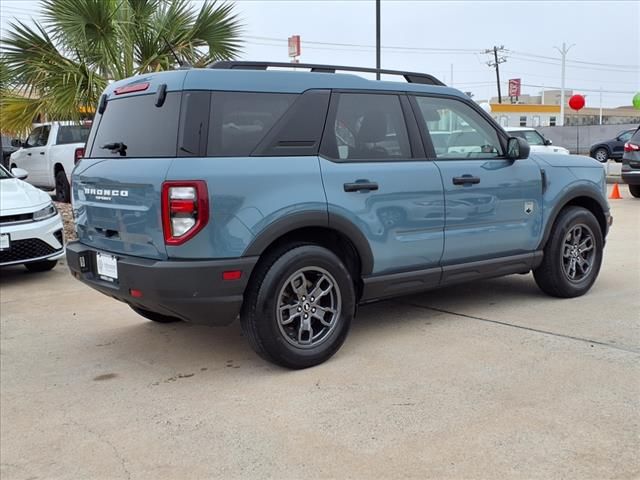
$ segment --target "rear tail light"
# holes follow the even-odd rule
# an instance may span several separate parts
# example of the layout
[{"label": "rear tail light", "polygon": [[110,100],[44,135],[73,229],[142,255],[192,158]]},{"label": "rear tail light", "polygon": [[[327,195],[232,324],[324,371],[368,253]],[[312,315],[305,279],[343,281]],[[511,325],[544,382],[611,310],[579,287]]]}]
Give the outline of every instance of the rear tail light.
[{"label": "rear tail light", "polygon": [[84,157],[85,149],[84,147],[79,147],[81,148],[76,148],[74,154],[74,164],[76,164]]},{"label": "rear tail light", "polygon": [[624,151],[627,152],[640,151],[640,146],[636,144],[630,142],[626,142],[624,146]]},{"label": "rear tail light", "polygon": [[169,181],[162,184],[162,215],[164,236],[166,245],[178,245],[182,244],[197,234],[207,224],[209,217],[209,204],[207,187],[205,181]]}]

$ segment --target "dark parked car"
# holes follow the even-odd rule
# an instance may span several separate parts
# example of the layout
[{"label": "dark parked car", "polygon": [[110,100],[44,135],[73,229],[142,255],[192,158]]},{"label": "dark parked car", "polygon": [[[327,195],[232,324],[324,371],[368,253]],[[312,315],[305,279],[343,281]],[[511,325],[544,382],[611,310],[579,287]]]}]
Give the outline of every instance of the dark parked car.
[{"label": "dark parked car", "polygon": [[18,147],[12,145],[12,138],[6,135],[1,135],[0,147],[1,157],[1,164],[7,168],[9,167],[9,159],[10,155],[18,149]]},{"label": "dark parked car", "polygon": [[624,153],[622,159],[622,179],[624,183],[628,184],[631,195],[637,198],[640,198],[640,126],[635,132],[630,139],[624,146]]},{"label": "dark parked car", "polygon": [[624,144],[629,141],[635,130],[636,129],[631,129],[620,132],[615,138],[593,144],[590,148],[590,156],[603,163],[610,159],[614,159],[617,163],[621,162],[624,150]]}]

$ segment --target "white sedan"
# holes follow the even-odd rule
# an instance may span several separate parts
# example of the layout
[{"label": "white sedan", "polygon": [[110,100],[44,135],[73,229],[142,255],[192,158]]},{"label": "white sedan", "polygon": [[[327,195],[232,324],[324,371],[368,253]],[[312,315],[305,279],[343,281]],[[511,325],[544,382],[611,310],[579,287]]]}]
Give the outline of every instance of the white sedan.
[{"label": "white sedan", "polygon": [[0,165],[0,266],[23,264],[29,271],[36,272],[46,271],[54,268],[58,260],[64,256],[64,250],[63,227],[60,215],[48,194],[21,180],[27,177],[27,172],[21,169],[14,168],[11,173],[4,167]]},{"label": "white sedan", "polygon": [[554,146],[551,141],[542,136],[536,129],[527,127],[505,127],[505,131],[511,136],[516,136],[525,139],[529,144],[532,152],[549,153],[566,154],[566,155],[570,154],[569,150],[560,146]]}]

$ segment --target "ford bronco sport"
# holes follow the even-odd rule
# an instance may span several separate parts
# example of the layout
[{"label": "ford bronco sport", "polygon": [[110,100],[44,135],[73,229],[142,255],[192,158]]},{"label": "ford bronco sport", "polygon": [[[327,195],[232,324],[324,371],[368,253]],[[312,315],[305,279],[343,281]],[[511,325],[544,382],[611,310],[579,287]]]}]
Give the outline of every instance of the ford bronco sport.
[{"label": "ford bronco sport", "polygon": [[[576,297],[588,291],[598,275],[610,219],[603,168],[589,157],[533,153],[524,139],[512,138],[466,95],[425,74],[384,70],[380,73],[404,77],[405,82],[377,81],[335,71],[376,71],[351,67],[250,62],[220,62],[207,69],[187,69],[138,76],[111,84],[102,95],[83,158],[72,173],[72,194],[78,241],[67,245],[68,264],[74,276],[100,292],[128,304],[136,313],[156,322],[183,320],[207,324],[227,324],[240,316],[242,328],[253,349],[265,359],[290,368],[310,367],[329,359],[343,344],[358,304],[491,277],[531,272],[542,291],[557,297]],[[296,71],[272,70],[273,66],[308,70]]]}]

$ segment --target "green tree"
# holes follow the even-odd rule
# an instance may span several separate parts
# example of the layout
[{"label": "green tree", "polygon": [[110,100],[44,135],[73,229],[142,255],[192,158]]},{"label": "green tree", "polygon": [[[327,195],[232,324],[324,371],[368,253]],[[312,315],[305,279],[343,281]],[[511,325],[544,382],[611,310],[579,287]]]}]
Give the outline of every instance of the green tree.
[{"label": "green tree", "polygon": [[81,112],[93,109],[108,82],[143,73],[176,68],[176,57],[196,67],[202,67],[213,61],[233,59],[241,50],[239,36],[242,28],[232,4],[206,0],[198,11],[188,0],[41,0],[42,22],[31,26],[19,21],[12,23],[2,42],[2,52],[0,59],[0,128],[5,131],[27,131],[36,115],[45,114],[48,119],[76,120],[83,116]]}]

